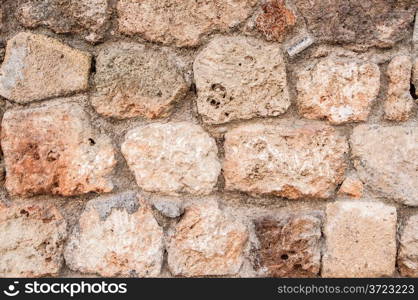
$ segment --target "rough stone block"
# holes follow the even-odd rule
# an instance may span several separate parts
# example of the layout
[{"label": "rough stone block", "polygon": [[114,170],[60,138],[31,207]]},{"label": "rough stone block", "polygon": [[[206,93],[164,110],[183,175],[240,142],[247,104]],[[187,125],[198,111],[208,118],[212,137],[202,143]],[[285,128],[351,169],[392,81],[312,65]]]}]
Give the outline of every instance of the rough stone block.
[{"label": "rough stone block", "polygon": [[99,133],[90,125],[89,117],[82,107],[76,104],[77,97],[68,99],[75,102],[49,104],[41,107],[7,110],[2,121],[2,138],[1,143],[6,165],[6,181],[5,185],[10,194],[14,195],[29,196],[41,194],[54,194],[66,196],[78,195],[90,192],[108,192],[113,189],[113,185],[109,177],[116,163],[114,149],[109,138]]},{"label": "rough stone block", "polygon": [[153,42],[159,42],[165,44],[174,44],[179,47],[188,46],[196,46],[201,43],[202,37],[215,31],[226,32],[238,25],[248,17],[252,11],[253,6],[257,3],[257,0],[219,0],[205,1],[185,0],[181,1],[175,0],[144,0],[140,1],[134,0],[119,0],[117,6],[119,29],[122,33],[131,35],[135,34],[139,34],[144,38]]},{"label": "rough stone block", "polygon": [[96,42],[102,38],[107,28],[107,24],[110,14],[108,0],[43,0],[34,1],[32,0],[24,0],[19,3],[16,16],[21,24],[28,28],[35,28],[42,25],[47,27],[58,33],[66,33],[81,34],[87,41]]},{"label": "rough stone block", "polygon": [[36,277],[53,276],[58,275],[62,265],[63,259],[63,249],[65,240],[67,235],[66,228],[66,223],[57,208],[48,204],[16,203],[9,206],[0,204],[0,277]]},{"label": "rough stone block", "polygon": [[134,192],[126,192],[120,194],[105,196],[89,201],[70,237],[64,253],[67,265],[73,270],[85,273],[96,273],[102,276],[109,277],[121,276],[126,277],[130,276],[141,277],[155,277],[160,274],[163,257],[164,246],[163,241],[163,230],[156,221],[149,206],[144,203],[139,203]]},{"label": "rough stone block", "polygon": [[91,98],[91,103],[99,114],[109,117],[120,118],[143,117],[151,119],[161,117],[165,117],[170,114],[174,104],[186,95],[188,88],[181,74],[163,51],[152,50],[142,45],[131,43],[114,43],[100,51],[96,60],[96,72],[94,79],[96,89]]},{"label": "rough stone block", "polygon": [[277,116],[284,113],[290,105],[290,101],[287,87],[286,72],[285,64],[279,47],[256,39],[245,37],[220,37],[212,40],[209,44],[197,57],[194,63],[194,71],[198,95],[197,104],[199,113],[206,123],[217,124],[239,119],[247,119],[258,117]]},{"label": "rough stone block", "polygon": [[241,222],[219,209],[216,201],[209,201],[201,204],[196,204],[186,208],[185,213],[175,228],[175,231],[168,244],[168,264],[171,272],[175,275],[190,277],[216,275],[235,275],[240,269],[244,259],[243,255],[248,237],[247,228]]},{"label": "rough stone block", "polygon": [[156,123],[141,127],[134,128],[127,133],[121,148],[123,154],[131,170],[134,174],[138,185],[146,191],[159,193],[173,196],[187,193],[199,195],[208,194],[212,191],[217,182],[221,167],[217,156],[218,150],[215,142],[201,127],[188,122],[175,122],[171,123]]},{"label": "rough stone block", "polygon": [[20,103],[26,103],[38,100],[66,95],[72,93],[82,91],[88,89],[88,82],[91,60],[91,54],[71,48],[57,40],[43,35],[25,32],[21,32],[8,41],[4,61],[0,68],[0,95],[10,100]]},{"label": "rough stone block", "polygon": [[354,165],[361,180],[372,189],[386,197],[397,201],[406,205],[414,206],[418,206],[418,162],[416,158],[418,157],[418,127],[412,126],[389,126],[362,125],[355,127],[350,140]]},{"label": "rough stone block", "polygon": [[256,234],[260,243],[260,247],[258,251],[259,262],[261,267],[266,269],[266,275],[270,277],[316,277],[320,270],[320,265],[321,255],[320,250],[321,246],[320,242],[321,236],[321,218],[316,214],[293,214],[275,218],[271,217],[256,220],[255,225]]},{"label": "rough stone block", "polygon": [[326,243],[322,266],[322,277],[375,277],[392,276],[395,270],[396,250],[396,239],[397,215],[395,207],[389,206],[379,202],[353,201],[342,201],[328,204],[326,211],[326,220],[324,232]]},{"label": "rough stone block", "polygon": [[399,270],[402,276],[413,277],[418,277],[418,215],[413,215],[408,218],[401,231],[400,236],[398,256],[398,264]]},{"label": "rough stone block", "polygon": [[230,190],[236,190],[258,195],[270,194],[291,199],[314,198],[330,198],[334,193],[336,186],[343,181],[346,164],[344,157],[348,150],[346,139],[337,134],[333,128],[323,125],[285,127],[272,125],[253,124],[238,127],[225,134],[225,158],[223,167],[225,180],[225,189]]},{"label": "rough stone block", "polygon": [[379,67],[375,64],[370,62],[364,63],[351,60],[345,60],[330,58],[326,58],[307,68],[297,73],[297,105],[299,113],[304,117],[310,119],[325,119],[334,124],[341,124],[349,122],[355,122],[367,120],[373,102],[379,93],[380,83],[380,74]]},{"label": "rough stone block", "polygon": [[412,65],[411,57],[404,55],[397,56],[392,59],[388,66],[387,72],[388,80],[388,86],[387,97],[384,106],[385,118],[392,121],[404,121],[408,120],[411,114],[414,102],[410,92]]}]

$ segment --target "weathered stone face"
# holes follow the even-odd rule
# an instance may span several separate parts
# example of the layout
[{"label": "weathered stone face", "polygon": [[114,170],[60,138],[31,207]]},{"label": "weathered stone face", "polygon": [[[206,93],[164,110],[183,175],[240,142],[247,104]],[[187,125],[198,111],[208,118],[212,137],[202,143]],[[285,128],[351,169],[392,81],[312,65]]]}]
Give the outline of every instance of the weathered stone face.
[{"label": "weathered stone face", "polygon": [[106,23],[109,18],[108,0],[42,0],[38,1],[28,0],[22,0],[19,4],[16,16],[22,25],[29,28],[35,28],[41,25],[46,26],[57,33],[75,33],[82,34],[86,41],[95,42],[101,39],[104,33],[107,28]]},{"label": "weathered stone face", "polygon": [[108,117],[123,118],[139,117],[152,118],[164,117],[170,114],[173,104],[184,97],[188,88],[181,74],[163,52],[149,49],[144,46],[132,43],[119,43],[108,46],[100,51],[96,61],[96,73],[94,78],[96,90],[91,101],[98,113]]},{"label": "weathered stone face", "polygon": [[392,276],[395,269],[396,247],[396,236],[397,216],[395,208],[379,202],[350,201],[342,201],[328,204],[326,211],[326,220],[324,232],[326,241],[326,246],[322,262],[322,277],[373,277]]},{"label": "weathered stone face", "polygon": [[358,199],[362,197],[363,191],[363,183],[356,177],[358,176],[348,176],[350,177],[346,177],[346,178],[342,184],[338,192],[338,195],[342,196],[346,196],[356,198]]},{"label": "weathered stone face", "polygon": [[379,93],[380,83],[380,74],[379,67],[373,63],[364,63],[351,60],[346,60],[331,58],[326,58],[296,74],[297,80],[297,105],[299,113],[304,117],[310,119],[325,119],[334,124],[341,124],[349,122],[355,122],[367,120],[373,102]]},{"label": "weathered stone face", "polygon": [[318,275],[320,268],[320,260],[321,256],[320,251],[321,225],[321,220],[318,215],[312,214],[299,214],[294,215],[288,215],[282,218],[266,218],[260,219],[255,222],[256,233],[260,243],[260,248],[258,251],[260,266],[267,269],[267,276],[272,277],[314,277]]},{"label": "weathered stone face", "polygon": [[220,165],[217,155],[218,151],[215,141],[199,126],[186,122],[179,122],[175,123],[156,123],[133,129],[126,134],[125,139],[121,147],[122,152],[131,170],[134,174],[138,185],[146,191],[172,195],[178,195],[184,193],[189,193],[198,195],[209,194],[213,189],[217,181],[220,170]]},{"label": "weathered stone face", "polygon": [[239,270],[243,262],[243,253],[248,237],[248,233],[246,227],[240,222],[219,209],[216,201],[210,201],[200,204],[196,204],[187,208],[179,223],[176,225],[174,234],[171,238],[168,245],[168,263],[170,270],[174,275],[190,277],[216,275],[235,275]]},{"label": "weathered stone face", "polygon": [[154,277],[160,274],[163,257],[163,231],[154,218],[150,208],[143,203],[139,205],[135,193],[127,192],[120,194],[98,198],[88,202],[85,210],[80,217],[79,223],[71,235],[65,250],[65,258],[69,267],[73,270],[85,273],[96,273],[102,276],[111,277],[119,276]]},{"label": "weathered stone face", "polygon": [[351,146],[354,165],[358,172],[360,179],[372,189],[391,199],[407,205],[414,206],[418,206],[418,162],[416,158],[418,157],[418,131],[417,127],[398,126],[381,127],[370,125],[360,125],[355,128],[351,137]]},{"label": "weathered stone face", "polygon": [[409,217],[406,223],[403,227],[400,237],[399,251],[398,256],[398,262],[399,270],[402,276],[413,277],[418,277],[418,215],[414,215]]},{"label": "weathered stone face", "polygon": [[188,46],[196,46],[200,43],[203,36],[215,31],[219,31],[224,32],[228,31],[246,19],[252,11],[253,6],[257,3],[257,0],[218,0],[206,1],[184,0],[180,1],[176,0],[144,0],[140,1],[134,0],[119,0],[117,7],[119,27],[119,31],[126,34],[139,34],[147,40],[154,42],[159,42],[165,44],[174,44],[179,47]]},{"label": "weathered stone face", "polygon": [[263,12],[257,17],[256,22],[256,26],[259,31],[264,35],[267,40],[279,41],[283,40],[285,36],[296,23],[296,18],[294,14],[291,10],[287,8],[284,0],[269,0],[262,4],[262,8]]},{"label": "weathered stone face", "polygon": [[397,56],[392,59],[388,66],[387,73],[388,79],[388,95],[384,106],[385,118],[394,121],[406,121],[410,116],[414,104],[413,99],[410,93],[410,89],[412,66],[412,62],[410,57],[405,55]]},{"label": "weathered stone face", "polygon": [[263,41],[245,37],[219,37],[210,42],[208,46],[198,55],[194,63],[194,73],[198,95],[197,104],[199,113],[207,123],[218,124],[237,119],[248,119],[259,116],[277,116],[285,112],[290,105],[289,96],[287,86],[285,65],[279,47],[267,43]]},{"label": "weathered stone face", "polygon": [[1,232],[0,243],[0,277],[36,277],[53,276],[57,275],[61,268],[63,260],[62,255],[63,247],[66,237],[66,223],[57,209],[53,205],[26,203],[16,203],[8,207],[2,204],[0,207],[0,228]]},{"label": "weathered stone face", "polygon": [[347,151],[348,147],[345,139],[337,134],[331,127],[317,125],[297,127],[269,126],[258,124],[245,125],[232,130],[225,135],[225,159],[223,167],[225,180],[225,189],[230,190],[237,190],[256,195],[270,194],[291,199],[312,198],[328,198],[333,195],[336,186],[342,182],[346,165],[344,156]]},{"label": "weathered stone face", "polygon": [[363,1],[361,0],[337,0],[329,1],[315,0],[311,1],[301,0],[295,0],[294,3],[305,20],[309,29],[319,40],[329,42],[336,43],[355,44],[362,47],[390,47],[407,36],[410,27],[413,20],[416,4],[415,0],[394,1],[380,0]]},{"label": "weathered stone face", "polygon": [[[56,103],[40,107],[15,110],[8,110],[4,115],[2,123],[2,135],[1,146],[4,154],[7,174],[5,185],[10,194],[15,195],[28,196],[40,194],[55,194],[67,196],[76,195],[91,192],[108,192],[112,190],[113,186],[109,176],[116,162],[114,156],[114,150],[108,137],[97,133],[90,125],[88,116],[78,104],[72,103]],[[72,101],[77,101],[77,98],[68,98]]]},{"label": "weathered stone face", "polygon": [[88,88],[88,81],[91,59],[91,55],[87,53],[74,49],[62,43],[55,39],[42,35],[23,32],[17,35],[8,41],[7,45],[5,58],[0,70],[0,95],[10,100],[20,103],[27,103],[36,100],[41,100],[47,98],[62,96],[74,92],[82,91]]}]

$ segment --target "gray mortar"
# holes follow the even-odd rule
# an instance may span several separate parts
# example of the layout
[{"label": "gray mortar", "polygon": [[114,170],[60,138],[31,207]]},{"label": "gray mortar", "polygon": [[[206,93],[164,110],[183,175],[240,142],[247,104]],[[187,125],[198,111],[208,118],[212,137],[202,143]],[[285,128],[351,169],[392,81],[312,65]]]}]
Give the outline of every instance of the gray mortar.
[{"label": "gray mortar", "polygon": [[94,208],[99,214],[101,220],[105,220],[111,213],[113,209],[126,210],[130,214],[134,213],[139,209],[139,204],[136,196],[136,192],[130,191],[117,194],[99,197],[99,198],[89,201],[86,206],[86,210]]}]

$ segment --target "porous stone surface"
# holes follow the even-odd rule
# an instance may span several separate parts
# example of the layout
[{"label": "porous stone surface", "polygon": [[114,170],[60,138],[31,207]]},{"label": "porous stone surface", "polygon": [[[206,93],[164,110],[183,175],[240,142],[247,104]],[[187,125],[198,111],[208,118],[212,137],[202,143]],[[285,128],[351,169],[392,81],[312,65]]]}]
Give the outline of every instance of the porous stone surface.
[{"label": "porous stone surface", "polygon": [[132,129],[126,135],[121,147],[122,152],[131,170],[134,174],[138,185],[146,191],[170,195],[180,195],[184,193],[199,195],[208,194],[213,191],[214,187],[217,182],[221,167],[217,156],[218,150],[215,142],[200,126],[187,122],[172,122],[168,123],[156,123]]},{"label": "porous stone surface", "polygon": [[85,52],[70,47],[55,39],[43,35],[26,32],[20,32],[8,41],[4,61],[0,69],[0,95],[10,100],[20,103],[27,103],[32,101],[61,96],[75,92],[79,92],[88,88],[88,82],[91,60],[91,55]]},{"label": "porous stone surface", "polygon": [[119,0],[117,7],[119,30],[123,33],[131,35],[136,34],[140,35],[145,39],[154,42],[159,42],[165,44],[173,44],[179,47],[190,46],[196,46],[201,43],[202,38],[206,35],[215,31],[226,32],[238,25],[250,15],[257,0],[221,0],[205,1],[185,0],[181,1],[175,0],[162,0],[158,1],[150,0]]},{"label": "porous stone surface", "polygon": [[91,96],[91,102],[99,114],[120,119],[140,116],[151,119],[161,117],[165,117],[169,115],[175,103],[184,97],[188,88],[181,74],[176,68],[175,64],[169,60],[166,54],[161,51],[151,49],[135,43],[114,43],[100,51],[96,60],[96,73],[94,79],[96,92]]},{"label": "porous stone surface", "polygon": [[256,22],[256,27],[264,36],[268,40],[278,41],[282,41],[286,35],[296,23],[296,17],[292,10],[287,7],[284,0],[269,0],[262,4],[262,13],[257,17]]},{"label": "porous stone surface", "polygon": [[398,258],[397,262],[398,264],[399,270],[402,276],[418,278],[418,215],[411,215],[407,220],[402,229],[400,236],[400,240]]},{"label": "porous stone surface", "polygon": [[364,189],[362,181],[356,176],[352,175],[345,178],[338,192],[338,195],[351,197],[359,199],[362,197],[363,193],[363,189]]},{"label": "porous stone surface", "polygon": [[63,262],[63,258],[62,254],[65,240],[67,235],[66,228],[66,222],[58,210],[53,205],[38,203],[16,203],[9,206],[2,204],[0,206],[0,229],[1,233],[0,242],[0,277],[35,277],[54,276],[58,275]]},{"label": "porous stone surface", "polygon": [[239,119],[249,119],[255,117],[277,116],[285,112],[290,105],[286,76],[285,64],[279,47],[262,41],[247,37],[221,37],[213,39],[198,55],[194,63],[194,73],[198,95],[197,104],[199,113],[206,123],[217,124]]},{"label": "porous stone surface", "polygon": [[258,252],[260,267],[265,268],[266,275],[270,277],[315,277],[319,274],[321,254],[320,251],[321,246],[320,242],[321,236],[321,219],[318,214],[299,213],[287,215],[280,218],[267,217],[259,219],[255,221],[255,229],[260,245]]},{"label": "porous stone surface", "polygon": [[297,80],[297,105],[299,113],[304,117],[310,119],[325,119],[333,124],[341,124],[349,122],[355,122],[367,120],[373,102],[379,93],[380,83],[380,74],[379,67],[374,63],[328,57],[319,61],[296,74]]},{"label": "porous stone surface", "polygon": [[322,277],[373,277],[392,276],[395,270],[397,213],[395,207],[390,206],[379,202],[355,201],[341,201],[328,204],[326,210],[326,219],[324,231],[325,239],[325,250],[322,263]]},{"label": "porous stone surface", "polygon": [[351,142],[352,158],[356,169],[361,180],[372,189],[386,197],[407,205],[414,206],[418,205],[418,165],[416,158],[418,157],[418,129],[414,126],[391,126],[361,125],[354,128],[350,142]]},{"label": "porous stone surface", "polygon": [[42,25],[47,27],[58,33],[76,33],[80,34],[88,41],[95,42],[101,39],[104,33],[107,28],[106,23],[109,18],[108,0],[39,0],[35,1],[31,0],[20,0],[17,12],[17,18],[24,27],[31,28],[35,28]]},{"label": "porous stone surface", "polygon": [[65,257],[67,265],[72,269],[84,273],[96,273],[102,276],[109,277],[121,276],[126,277],[132,276],[139,277],[154,277],[160,274],[163,257],[164,246],[163,241],[163,231],[153,216],[151,209],[144,203],[139,203],[134,192],[127,192],[110,196],[105,196],[89,201],[69,239],[68,243],[65,249]]},{"label": "porous stone surface", "polygon": [[411,57],[406,55],[401,55],[393,58],[389,64],[387,69],[388,83],[388,94],[384,106],[385,118],[392,121],[405,121],[409,119],[414,103],[410,91],[412,64]]},{"label": "porous stone surface", "polygon": [[336,133],[334,129],[325,125],[297,126],[290,127],[258,124],[251,124],[235,128],[225,134],[225,158],[223,167],[225,180],[225,189],[230,190],[236,190],[246,192],[255,195],[264,195],[269,194],[291,199],[312,198],[328,198],[332,196],[337,185],[343,181],[346,164],[344,156],[348,149],[346,139]]},{"label": "porous stone surface", "polygon": [[168,265],[170,270],[174,275],[192,277],[214,275],[234,275],[239,271],[243,262],[245,246],[248,239],[248,232],[246,227],[242,223],[220,209],[215,201],[208,201],[200,204],[196,204],[186,208],[185,212],[178,224],[176,225],[174,233],[169,240],[167,248],[168,256]]},{"label": "porous stone surface", "polygon": [[110,177],[112,170],[116,163],[114,156],[114,150],[110,140],[107,136],[98,133],[90,124],[88,115],[81,106],[75,103],[79,97],[69,98],[67,103],[55,103],[39,107],[9,110],[4,114],[2,122],[1,142],[6,168],[6,180],[5,185],[10,195],[30,196],[40,194],[54,194],[68,196],[92,192],[110,192],[113,187]]},{"label": "porous stone surface", "polygon": [[407,36],[410,30],[414,15],[417,5],[415,0],[392,1],[382,0],[335,0],[331,1],[315,0],[310,1],[302,0],[295,0],[294,3],[306,22],[309,30],[320,40],[333,43],[354,44],[362,48],[372,47],[374,46],[382,48],[390,47]]}]

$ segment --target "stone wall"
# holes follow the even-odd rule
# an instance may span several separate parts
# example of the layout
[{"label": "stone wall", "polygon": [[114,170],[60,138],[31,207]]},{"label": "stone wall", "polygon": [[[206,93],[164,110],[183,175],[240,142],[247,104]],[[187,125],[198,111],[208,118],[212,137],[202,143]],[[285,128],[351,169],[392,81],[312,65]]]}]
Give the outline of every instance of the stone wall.
[{"label": "stone wall", "polygon": [[237,277],[368,277],[399,276],[418,277],[418,21],[414,21],[418,5],[415,0],[211,0],[0,0],[0,91],[2,167],[0,193],[0,276],[34,277],[45,276],[197,277],[206,276]]}]

